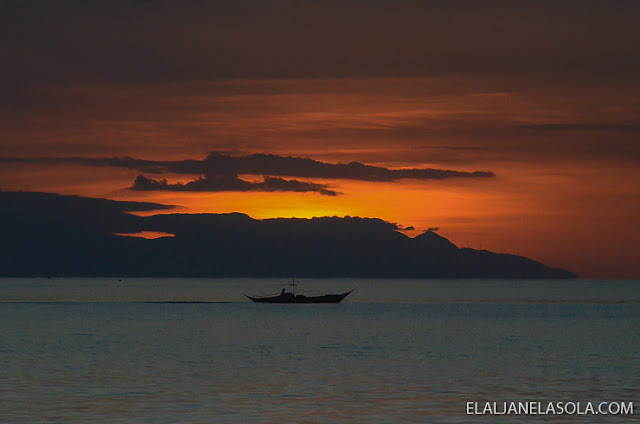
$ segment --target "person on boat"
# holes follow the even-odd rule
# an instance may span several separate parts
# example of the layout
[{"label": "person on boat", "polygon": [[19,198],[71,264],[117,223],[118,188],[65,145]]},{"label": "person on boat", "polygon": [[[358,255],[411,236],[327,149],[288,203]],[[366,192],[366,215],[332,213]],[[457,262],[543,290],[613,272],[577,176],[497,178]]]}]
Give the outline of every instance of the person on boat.
[{"label": "person on boat", "polygon": [[280,294],[282,296],[286,294],[285,292],[285,288],[283,288]]}]

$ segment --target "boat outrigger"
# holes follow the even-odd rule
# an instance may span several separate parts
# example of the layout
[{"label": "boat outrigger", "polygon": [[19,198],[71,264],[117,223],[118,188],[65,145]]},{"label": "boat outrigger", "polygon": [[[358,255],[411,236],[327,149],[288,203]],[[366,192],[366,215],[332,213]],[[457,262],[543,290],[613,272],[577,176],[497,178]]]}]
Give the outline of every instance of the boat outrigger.
[{"label": "boat outrigger", "polygon": [[248,298],[254,302],[259,303],[338,303],[350,294],[354,289],[351,290],[345,293],[337,294],[325,294],[318,296],[307,296],[295,293],[296,284],[294,279],[291,284],[287,284],[292,286],[292,292],[288,292],[283,288],[281,293],[277,295],[265,296],[251,296],[243,294]]}]

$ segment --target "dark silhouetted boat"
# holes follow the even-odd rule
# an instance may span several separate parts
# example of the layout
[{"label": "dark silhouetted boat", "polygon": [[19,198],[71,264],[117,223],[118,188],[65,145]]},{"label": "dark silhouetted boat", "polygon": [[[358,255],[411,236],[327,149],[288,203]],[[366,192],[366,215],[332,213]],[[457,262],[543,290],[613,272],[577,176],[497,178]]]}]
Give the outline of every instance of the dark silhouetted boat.
[{"label": "dark silhouetted boat", "polygon": [[277,295],[265,296],[251,296],[243,294],[248,298],[254,302],[259,303],[339,303],[351,293],[354,289],[344,293],[338,294],[325,294],[317,296],[308,296],[300,294],[296,294],[295,291],[296,284],[294,279],[291,284],[287,284],[292,286],[292,292],[288,292],[283,288],[281,293]]}]

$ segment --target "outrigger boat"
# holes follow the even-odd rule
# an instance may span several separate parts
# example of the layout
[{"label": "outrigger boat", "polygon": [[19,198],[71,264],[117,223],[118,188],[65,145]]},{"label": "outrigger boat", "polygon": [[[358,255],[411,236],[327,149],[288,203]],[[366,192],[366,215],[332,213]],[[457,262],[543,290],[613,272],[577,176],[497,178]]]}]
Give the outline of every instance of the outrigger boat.
[{"label": "outrigger boat", "polygon": [[318,296],[307,296],[295,293],[296,284],[294,279],[291,284],[287,284],[292,286],[292,292],[288,292],[283,288],[281,293],[277,295],[265,296],[252,296],[242,293],[248,298],[254,302],[259,303],[338,303],[350,294],[354,289],[342,294],[325,294]]}]

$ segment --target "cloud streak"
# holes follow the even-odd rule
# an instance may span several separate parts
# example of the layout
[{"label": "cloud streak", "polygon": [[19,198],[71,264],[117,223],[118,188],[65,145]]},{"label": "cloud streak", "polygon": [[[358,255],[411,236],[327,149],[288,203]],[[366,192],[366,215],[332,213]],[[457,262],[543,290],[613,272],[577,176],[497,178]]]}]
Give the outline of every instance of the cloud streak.
[{"label": "cloud streak", "polygon": [[525,130],[538,131],[569,132],[587,132],[610,133],[636,133],[640,132],[640,124],[608,123],[556,123],[554,124],[541,124],[523,125],[518,127]]},{"label": "cloud streak", "polygon": [[[392,182],[403,179],[432,180],[441,180],[453,178],[490,178],[495,175],[489,171],[468,172],[444,169],[422,168],[398,169],[367,165],[360,162],[340,163],[335,164],[306,158],[283,156],[262,153],[235,156],[218,152],[212,152],[203,160],[158,161],[123,157],[90,158],[82,157],[70,157],[50,158],[42,157],[24,158],[0,157],[0,163],[25,163],[47,165],[71,164],[96,167],[115,167],[141,171],[129,188],[134,191],[218,192],[228,191],[241,192],[295,192],[300,193],[311,192],[326,196],[337,196],[343,193],[332,189],[329,185],[315,182],[301,181],[295,178],[317,178],[327,180],[347,179],[377,183],[382,182]],[[143,174],[167,175],[194,175],[199,177],[186,183],[180,182],[171,183],[165,178],[151,178]],[[242,175],[261,175],[264,181],[249,181],[238,177]],[[282,177],[295,177],[288,180]]]},{"label": "cloud streak", "polygon": [[213,151],[203,160],[159,161],[153,161],[128,157],[92,158],[71,157],[67,158],[0,158],[0,162],[27,163],[74,163],[88,166],[107,167],[121,167],[148,173],[163,174],[167,173],[187,175],[206,175],[205,180],[213,180],[220,175],[228,179],[241,174],[272,176],[285,176],[307,178],[344,179],[377,182],[393,182],[401,179],[440,180],[452,178],[493,178],[495,173],[488,171],[479,171],[469,172],[445,169],[423,168],[393,169],[369,165],[354,161],[347,164],[340,163],[336,164],[309,159],[260,153],[241,156],[234,156]]},{"label": "cloud streak", "polygon": [[326,185],[306,182],[295,180],[287,180],[275,177],[264,177],[264,181],[260,182],[251,182],[243,180],[234,176],[228,176],[220,175],[209,177],[199,178],[193,181],[186,183],[170,183],[165,179],[154,179],[148,178],[143,175],[138,175],[131,187],[132,190],[139,191],[182,191],[205,192],[234,191],[239,192],[254,191],[275,192],[273,191],[296,192],[314,192],[328,196],[336,196],[341,193],[329,189]]}]

